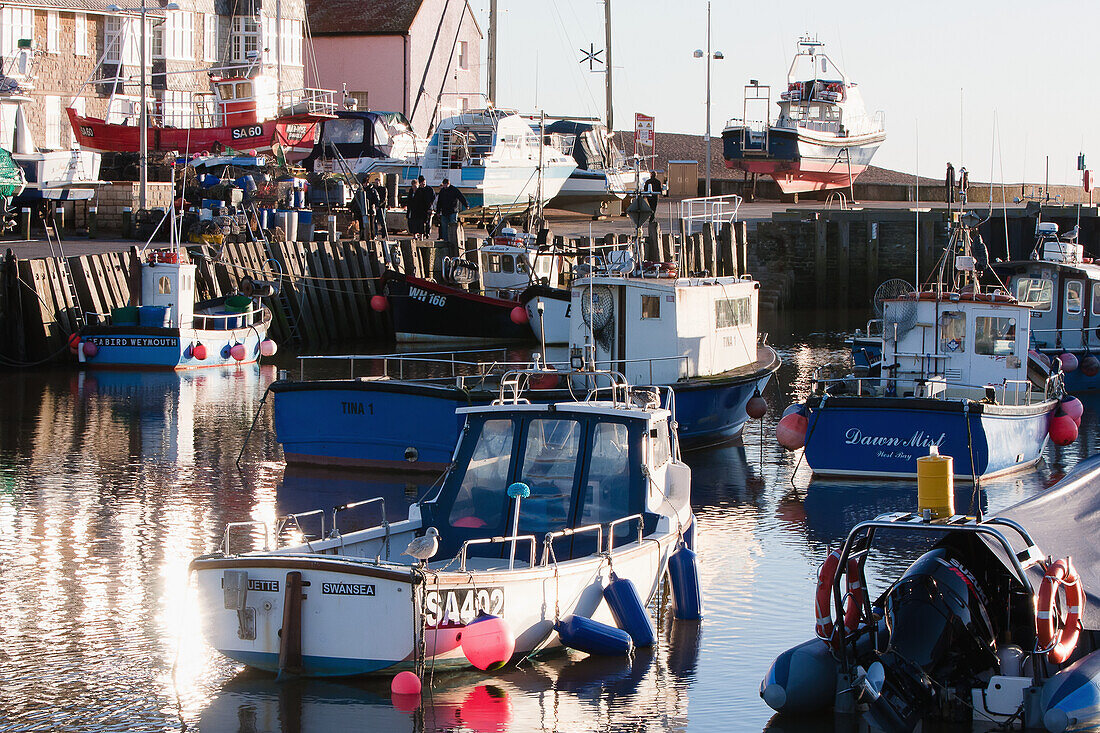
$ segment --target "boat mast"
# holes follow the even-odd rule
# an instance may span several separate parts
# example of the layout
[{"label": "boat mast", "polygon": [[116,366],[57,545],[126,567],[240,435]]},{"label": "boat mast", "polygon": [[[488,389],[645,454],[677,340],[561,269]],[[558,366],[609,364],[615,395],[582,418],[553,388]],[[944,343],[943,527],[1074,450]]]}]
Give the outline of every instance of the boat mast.
[{"label": "boat mast", "polygon": [[146,52],[147,41],[146,8],[144,0],[142,0],[140,7],[141,39],[140,56],[140,113],[139,210],[145,210],[147,206],[148,157],[148,118],[147,95]]},{"label": "boat mast", "polygon": [[605,79],[607,128],[610,134],[614,134],[613,111],[613,81],[612,44],[612,11],[611,0],[604,0],[605,8],[605,30],[606,60]]},{"label": "boat mast", "polygon": [[489,102],[494,105],[496,101],[497,75],[496,61],[497,57],[496,49],[497,39],[497,0],[490,0],[489,13],[488,42],[487,64],[488,68],[487,95]]}]

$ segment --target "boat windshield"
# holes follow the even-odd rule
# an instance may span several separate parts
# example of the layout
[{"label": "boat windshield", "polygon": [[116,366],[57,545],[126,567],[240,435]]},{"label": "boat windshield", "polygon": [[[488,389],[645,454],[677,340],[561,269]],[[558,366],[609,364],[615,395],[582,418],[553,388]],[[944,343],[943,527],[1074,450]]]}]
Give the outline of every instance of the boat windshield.
[{"label": "boat windshield", "polygon": [[520,479],[531,487],[531,496],[522,502],[519,528],[521,533],[541,534],[568,526],[568,517],[577,468],[582,429],[581,423],[573,419],[533,419],[528,426]]},{"label": "boat windshield", "polygon": [[483,424],[449,517],[451,526],[473,529],[487,527],[495,527],[502,522],[504,505],[500,498],[508,482],[508,476],[511,459],[514,425],[512,419],[491,419]]}]

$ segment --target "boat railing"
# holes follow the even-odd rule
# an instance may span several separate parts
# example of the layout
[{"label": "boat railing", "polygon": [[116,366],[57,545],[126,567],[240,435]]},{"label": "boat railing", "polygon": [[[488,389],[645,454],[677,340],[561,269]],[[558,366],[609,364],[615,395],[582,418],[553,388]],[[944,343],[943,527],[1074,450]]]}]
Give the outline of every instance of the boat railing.
[{"label": "boat railing", "polygon": [[221,546],[221,551],[223,555],[228,556],[232,554],[230,541],[233,528],[248,528],[262,527],[263,531],[264,544],[263,551],[268,551],[270,547],[270,537],[267,523],[260,520],[247,520],[227,523],[223,535]]},{"label": "boat railing", "polygon": [[1031,333],[1033,337],[1039,334],[1046,334],[1054,336],[1055,346],[1061,348],[1063,335],[1068,334],[1079,335],[1082,339],[1081,347],[1087,346],[1087,340],[1091,332],[1096,330],[1093,328],[1087,328],[1083,326],[1078,327],[1052,328],[1046,328],[1040,329],[1032,328]]},{"label": "boat railing", "polygon": [[324,509],[317,509],[290,514],[279,517],[276,524],[275,537],[277,544],[279,539],[287,529],[295,528],[304,539],[308,537],[299,520],[312,516],[318,516],[320,520],[320,533],[316,536],[320,539],[326,538],[325,529],[326,525],[325,521],[326,513]]},{"label": "boat railing", "polygon": [[574,528],[567,528],[560,530],[546,533],[544,537],[544,548],[541,563],[542,566],[546,566],[552,553],[552,545],[554,540],[561,538],[589,532],[596,532],[597,536],[597,548],[601,548],[604,546],[603,539],[603,525],[597,523]]},{"label": "boat railing", "polygon": [[638,543],[642,543],[644,527],[644,516],[640,513],[636,513],[612,521],[608,523],[608,535],[607,550],[610,555],[614,550],[614,531],[616,526],[631,521],[637,521],[637,535],[636,539]]},{"label": "boat railing", "polygon": [[510,543],[514,546],[509,563],[509,569],[513,569],[515,557],[514,547],[521,542],[530,542],[529,567],[535,567],[536,539],[532,533],[525,535],[501,536],[486,538],[477,538],[464,541],[459,552],[459,572],[466,572],[467,549],[472,545],[491,544],[503,544]]},{"label": "boat railing", "polygon": [[679,205],[679,217],[684,223],[689,234],[694,233],[696,228],[701,229],[705,223],[710,223],[716,235],[723,224],[735,222],[743,199],[739,196],[734,194],[684,199]]},{"label": "boat railing", "polygon": [[884,332],[884,320],[880,318],[876,319],[869,319],[866,323],[865,330],[862,334],[857,331],[856,337],[881,338]]},{"label": "boat railing", "polygon": [[[950,381],[938,374],[915,374],[894,377],[876,376],[851,376],[831,378],[824,378],[818,375],[823,366],[814,371],[812,382],[813,394],[829,394],[833,396],[865,396],[864,382],[872,389],[866,390],[868,396],[882,394],[879,388],[892,384],[896,389],[899,383],[924,385],[916,397],[942,400],[957,399],[958,395],[947,396],[947,389],[981,390],[994,404],[1017,406],[1032,404],[1032,399],[1039,394],[1030,380],[1004,380],[1000,383],[972,384],[959,381]],[[1052,392],[1052,381],[1057,375],[1050,375],[1043,393],[1046,400]],[[834,390],[839,384],[844,387],[843,393]],[[996,396],[1000,390],[1000,399]],[[1013,399],[1009,403],[1010,393]],[[854,387],[854,394],[850,391]]]},{"label": "boat railing", "polygon": [[304,87],[296,89],[280,91],[279,96],[279,109],[294,114],[333,114],[337,108],[335,97],[335,91],[324,89]]},{"label": "boat railing", "polygon": [[380,504],[382,520],[380,524],[376,526],[385,528],[386,532],[387,544],[389,535],[389,524],[386,513],[384,497],[372,497],[374,498],[365,499],[338,505],[332,508],[332,513],[330,537],[333,538],[341,536],[337,523],[337,516],[339,512],[345,511],[356,508],[375,503]]},{"label": "boat railing", "polygon": [[192,327],[196,329],[213,330],[229,330],[246,327],[262,319],[267,308],[265,306],[253,304],[247,311],[228,313],[194,313],[192,319]]}]

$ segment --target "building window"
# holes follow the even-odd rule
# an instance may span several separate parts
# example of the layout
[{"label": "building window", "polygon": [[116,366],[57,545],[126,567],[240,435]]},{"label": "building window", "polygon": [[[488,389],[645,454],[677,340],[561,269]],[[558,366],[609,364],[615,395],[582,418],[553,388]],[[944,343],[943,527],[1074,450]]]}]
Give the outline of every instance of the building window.
[{"label": "building window", "polygon": [[152,29],[151,46],[151,59],[165,59],[165,38],[166,30],[163,22],[157,22]]},{"label": "building window", "polygon": [[468,56],[468,41],[459,41],[458,62],[458,68],[464,70],[469,69]]},{"label": "building window", "polygon": [[85,13],[76,13],[74,17],[74,53],[78,56],[89,56],[88,41],[87,16]]},{"label": "building window", "polygon": [[752,319],[750,297],[736,298],[715,300],[716,328],[725,328],[750,324]]},{"label": "building window", "polygon": [[235,63],[246,63],[258,57],[260,50],[261,31],[257,18],[246,16],[234,16],[232,22],[231,60]]},{"label": "building window", "polygon": [[192,126],[190,116],[191,104],[190,95],[187,91],[169,90],[164,90],[162,101],[162,110],[163,124],[168,127],[184,128]]},{"label": "building window", "polygon": [[55,53],[60,51],[60,30],[59,15],[57,11],[47,11],[46,51]]},{"label": "building window", "polygon": [[217,37],[218,19],[216,14],[203,14],[204,22],[204,60],[209,61],[218,61],[218,56]]},{"label": "building window", "polygon": [[45,116],[45,124],[43,146],[49,149],[60,149],[62,108],[61,97],[47,94],[44,98]]},{"label": "building window", "polygon": [[[106,46],[105,57],[105,62],[111,64],[137,65],[140,61],[140,43],[141,37],[138,20],[131,18],[125,18],[109,14],[105,17],[104,32],[104,41]],[[152,56],[152,40],[157,33],[153,32],[148,34],[148,39],[150,46],[150,61]]]},{"label": "building window", "polygon": [[195,45],[193,21],[194,14],[186,11],[168,12],[165,23],[166,29],[163,35],[166,43],[165,54],[167,58],[178,60],[193,60],[195,56],[194,49]]},{"label": "building window", "polygon": [[363,110],[369,110],[368,99],[368,91],[356,91],[354,92],[348,92],[347,96],[353,99],[356,104],[356,109]]},{"label": "building window", "polygon": [[0,9],[0,52],[4,56],[9,58],[15,55],[18,49],[18,40],[23,39],[34,39],[34,9],[12,7],[8,6]]},{"label": "building window", "polygon": [[302,21],[292,20],[282,20],[282,28],[280,29],[279,40],[281,51],[281,60],[284,65],[302,65]]},{"label": "building window", "polygon": [[661,301],[660,296],[641,295],[641,319],[660,319],[660,307]]}]

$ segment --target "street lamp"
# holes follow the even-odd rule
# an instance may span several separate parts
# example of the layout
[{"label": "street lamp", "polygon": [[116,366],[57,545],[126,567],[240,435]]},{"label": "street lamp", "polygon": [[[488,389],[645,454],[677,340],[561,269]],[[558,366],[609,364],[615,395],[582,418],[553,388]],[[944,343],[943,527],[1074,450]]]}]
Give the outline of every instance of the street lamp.
[{"label": "street lamp", "polygon": [[[124,8],[114,4],[107,5],[106,10],[111,13],[139,13],[141,28],[140,51],[139,61],[140,65],[140,108],[139,201],[139,210],[147,209],[147,192],[148,172],[147,168],[148,154],[148,126],[146,58],[147,35],[146,20],[147,7],[144,0],[139,7],[131,8]],[[162,9],[166,11],[180,10],[180,6],[175,2],[170,2]]]},{"label": "street lamp", "polygon": [[705,167],[706,171],[706,178],[705,193],[708,198],[711,194],[711,183],[712,179],[711,170],[712,161],[711,138],[711,60],[724,60],[724,54],[720,51],[711,51],[711,2],[708,0],[707,9],[707,50],[696,49],[693,54],[694,58],[706,58],[706,125],[705,129],[706,161]]}]

